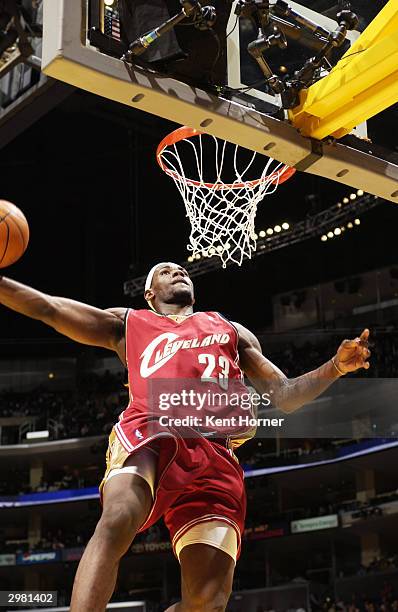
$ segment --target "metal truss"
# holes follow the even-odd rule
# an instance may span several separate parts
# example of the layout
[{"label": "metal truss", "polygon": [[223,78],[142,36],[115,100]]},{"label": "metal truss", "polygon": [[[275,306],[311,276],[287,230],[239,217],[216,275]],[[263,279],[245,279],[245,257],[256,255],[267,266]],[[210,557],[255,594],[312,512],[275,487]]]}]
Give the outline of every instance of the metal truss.
[{"label": "metal truss", "polygon": [[[257,239],[257,249],[252,257],[254,258],[303,241],[312,238],[322,235],[349,222],[372,209],[385,201],[375,196],[366,194],[340,208],[335,205],[315,215],[307,217],[302,221],[294,225],[291,229],[262,238]],[[215,256],[198,259],[191,263],[181,262],[191,277],[197,277],[222,268],[221,259]],[[124,294],[133,298],[143,294],[146,276],[141,276],[129,280],[124,283]]]}]

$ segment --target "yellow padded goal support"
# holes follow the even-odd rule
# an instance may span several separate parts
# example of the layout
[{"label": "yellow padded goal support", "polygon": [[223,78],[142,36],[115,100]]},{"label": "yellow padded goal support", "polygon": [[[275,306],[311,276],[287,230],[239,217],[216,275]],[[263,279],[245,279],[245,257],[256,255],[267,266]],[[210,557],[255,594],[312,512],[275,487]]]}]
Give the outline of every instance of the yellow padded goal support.
[{"label": "yellow padded goal support", "polygon": [[302,135],[312,137],[320,140],[328,136],[340,138],[351,132],[353,128],[398,101],[398,0],[390,0],[327,76],[308,88],[300,92],[300,104],[289,112],[289,119]]}]

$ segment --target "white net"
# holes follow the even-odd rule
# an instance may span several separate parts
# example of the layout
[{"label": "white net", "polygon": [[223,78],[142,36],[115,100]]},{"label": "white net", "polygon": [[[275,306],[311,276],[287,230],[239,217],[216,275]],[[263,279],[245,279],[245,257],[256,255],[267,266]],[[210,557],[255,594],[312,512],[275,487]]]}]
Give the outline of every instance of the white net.
[{"label": "white net", "polygon": [[[284,164],[250,151],[226,141],[221,141],[212,135],[195,133],[191,137],[187,137],[170,144],[160,144],[157,155],[158,161],[164,171],[172,177],[183,199],[191,227],[188,248],[191,254],[191,260],[216,256],[220,258],[224,268],[229,261],[241,265],[244,258],[250,258],[256,249],[257,237],[255,230],[255,219],[258,205],[265,196],[275,192],[279,184],[289,177],[295,171]],[[249,178],[254,174],[257,178]]]}]

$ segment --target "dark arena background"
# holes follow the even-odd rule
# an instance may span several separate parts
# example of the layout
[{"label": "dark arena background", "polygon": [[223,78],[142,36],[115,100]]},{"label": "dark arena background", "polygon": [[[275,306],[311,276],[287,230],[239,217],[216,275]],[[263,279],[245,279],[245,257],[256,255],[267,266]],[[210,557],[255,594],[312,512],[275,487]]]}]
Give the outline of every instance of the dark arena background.
[{"label": "dark arena background", "polygon": [[[259,338],[264,354],[291,379],[331,359],[344,338],[356,338],[365,327],[370,329],[371,369],[350,375],[296,414],[288,432],[256,436],[236,452],[244,470],[248,502],[246,525],[228,612],[369,612],[398,610],[398,384],[398,205],[364,189],[300,171],[259,204],[255,223],[258,243],[252,259],[222,268],[216,257],[197,256],[188,260],[189,221],[174,182],[161,171],[154,156],[159,142],[180,124],[170,121],[160,107],[151,114],[125,104],[41,72],[43,12],[53,0],[0,0],[0,198],[15,203],[24,213],[30,226],[30,242],[24,257],[1,273],[49,294],[69,297],[101,308],[120,307],[145,308],[141,279],[157,261],[174,261],[186,265],[194,281],[197,311],[217,311],[249,328]],[[104,470],[108,435],[128,401],[124,368],[112,353],[74,343],[46,326],[0,305],[0,591],[58,592],[55,609],[67,610],[78,563],[101,515],[98,489]],[[134,540],[121,562],[117,585],[108,609],[160,612],[180,599],[179,566],[162,522]],[[169,75],[188,87],[201,87],[215,96],[214,82],[221,82],[229,65],[223,49],[232,2],[203,3],[214,5],[220,15],[215,34],[203,43],[201,30],[180,27],[172,37],[141,56],[143,69]],[[89,22],[90,44],[109,61],[120,58],[132,41],[182,9],[179,2],[80,1]],[[363,142],[382,148],[396,165],[398,156],[398,111],[396,103],[368,119]],[[301,65],[315,50],[295,39],[289,51],[271,49],[270,66],[281,78]],[[388,3],[383,0],[352,0],[350,7],[358,16],[361,33]],[[351,3],[340,0],[301,0],[300,5],[332,20]],[[241,72],[264,93],[274,97],[252,58],[242,57]],[[254,108],[282,119],[270,102],[255,98]],[[16,609],[39,609],[39,601],[21,604]],[[276,408],[262,406],[261,414],[281,415]],[[251,33],[239,25],[244,41]],[[2,610],[12,610],[2,598]]]}]

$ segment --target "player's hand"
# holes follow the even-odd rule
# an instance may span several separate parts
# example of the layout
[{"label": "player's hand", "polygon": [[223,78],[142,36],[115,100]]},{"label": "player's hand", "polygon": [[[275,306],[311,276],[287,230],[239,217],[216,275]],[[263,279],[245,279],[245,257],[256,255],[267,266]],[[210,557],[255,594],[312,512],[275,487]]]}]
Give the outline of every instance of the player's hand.
[{"label": "player's hand", "polygon": [[339,347],[334,360],[336,367],[344,374],[355,371],[362,368],[369,369],[370,365],[368,360],[371,354],[368,348],[369,329],[364,329],[360,336],[352,340],[344,340]]}]

